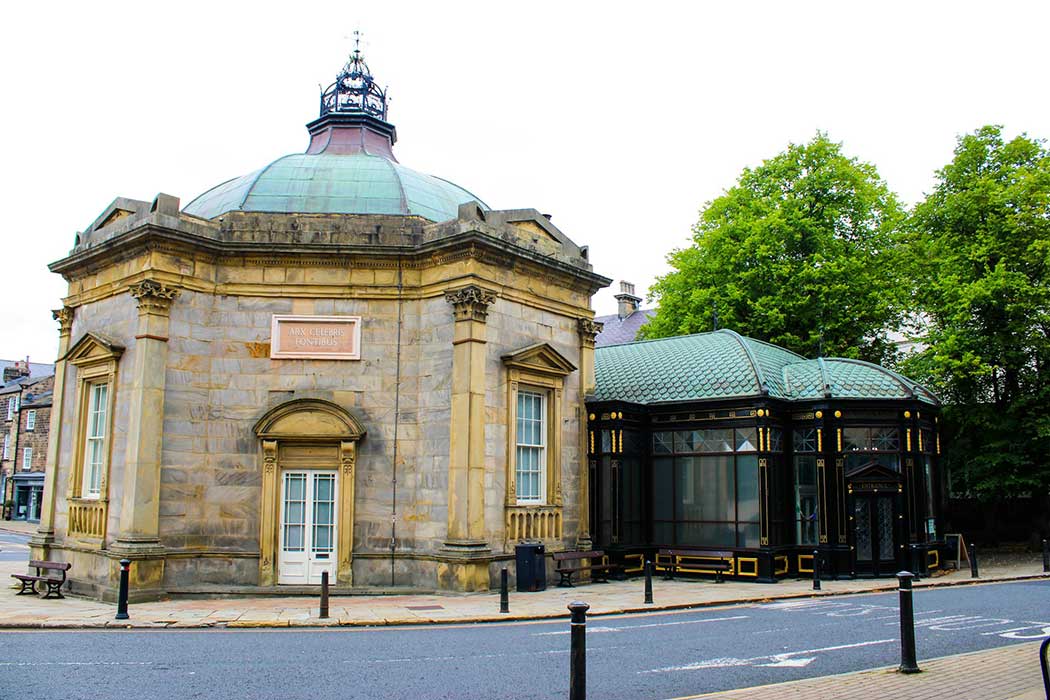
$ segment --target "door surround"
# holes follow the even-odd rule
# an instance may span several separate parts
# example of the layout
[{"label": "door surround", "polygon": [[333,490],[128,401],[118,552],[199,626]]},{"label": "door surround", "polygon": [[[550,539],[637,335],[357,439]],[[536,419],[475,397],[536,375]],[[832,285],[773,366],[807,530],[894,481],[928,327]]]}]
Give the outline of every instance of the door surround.
[{"label": "door surround", "polygon": [[262,457],[262,494],[260,504],[260,531],[259,586],[275,586],[277,579],[277,549],[279,541],[280,483],[282,468],[338,469],[337,535],[337,562],[336,585],[352,586],[352,559],[354,508],[354,490],[357,443],[364,437],[366,432],[359,421],[347,410],[331,402],[317,399],[294,399],[270,409],[256,423],[254,431],[260,442]]},{"label": "door surround", "polygon": [[[858,523],[855,519],[857,505],[864,503],[864,507],[869,508],[868,514],[875,518],[878,499],[886,499],[891,505],[892,550],[890,559],[870,559],[871,571],[864,571],[865,575],[885,576],[890,575],[897,571],[901,558],[900,547],[906,540],[903,536],[902,520],[903,476],[899,473],[873,461],[867,464],[856,467],[845,474],[850,524],[849,533],[854,574],[858,574],[862,568],[856,530]],[[887,561],[888,571],[881,570]]]}]

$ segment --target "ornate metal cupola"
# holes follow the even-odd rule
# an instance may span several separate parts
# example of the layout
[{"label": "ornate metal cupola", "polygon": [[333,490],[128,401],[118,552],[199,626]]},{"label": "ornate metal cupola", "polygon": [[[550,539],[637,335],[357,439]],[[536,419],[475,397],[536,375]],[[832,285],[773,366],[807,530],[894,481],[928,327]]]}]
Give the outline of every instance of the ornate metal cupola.
[{"label": "ornate metal cupola", "polygon": [[395,161],[391,147],[396,141],[396,129],[387,121],[388,105],[386,91],[377,84],[359,48],[359,37],[355,31],[355,48],[335,80],[321,93],[319,118],[307,124],[312,139],[307,154],[332,153],[337,154],[364,153],[386,157]]},{"label": "ornate metal cupola", "polygon": [[355,38],[355,49],[335,81],[321,94],[320,117],[333,112],[361,112],[385,121],[387,117],[387,102],[386,93],[376,83],[359,49],[359,38]]}]

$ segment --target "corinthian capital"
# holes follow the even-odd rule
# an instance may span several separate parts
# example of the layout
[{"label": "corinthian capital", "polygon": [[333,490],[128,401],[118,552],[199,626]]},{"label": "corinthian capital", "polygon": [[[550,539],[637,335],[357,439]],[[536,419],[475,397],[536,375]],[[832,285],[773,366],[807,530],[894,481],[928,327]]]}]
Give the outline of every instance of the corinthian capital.
[{"label": "corinthian capital", "polygon": [[52,311],[53,318],[59,323],[60,329],[60,335],[68,335],[71,331],[74,314],[74,308],[64,307]]},{"label": "corinthian capital", "polygon": [[130,285],[129,290],[133,298],[137,300],[140,311],[161,312],[168,312],[173,301],[181,294],[178,289],[150,279],[146,279],[141,282]]},{"label": "corinthian capital", "polygon": [[496,294],[475,285],[469,285],[462,288],[444,293],[447,302],[453,305],[456,320],[473,320],[481,322],[486,322],[488,307],[495,302]]},{"label": "corinthian capital", "polygon": [[596,336],[603,330],[603,324],[587,318],[578,318],[578,332],[582,341],[593,346]]}]

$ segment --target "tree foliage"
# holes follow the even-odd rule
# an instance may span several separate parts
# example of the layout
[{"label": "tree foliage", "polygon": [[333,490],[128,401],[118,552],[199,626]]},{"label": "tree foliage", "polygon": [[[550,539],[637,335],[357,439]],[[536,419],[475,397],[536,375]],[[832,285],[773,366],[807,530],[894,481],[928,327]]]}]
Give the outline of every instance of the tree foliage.
[{"label": "tree foliage", "polygon": [[693,245],[670,253],[668,259],[673,271],[658,279],[650,293],[659,300],[657,315],[642,329],[645,337],[654,338],[712,330],[715,313],[720,326],[812,356],[817,353],[883,361],[891,349],[884,332],[895,325],[902,309],[903,290],[894,261],[903,210],[873,166],[843,155],[840,145],[819,132],[809,143],[789,146],[787,150],[753,169],[745,169],[735,186],[705,206],[693,231]]},{"label": "tree foliage", "polygon": [[938,391],[946,405],[944,418],[952,433],[946,459],[956,479],[955,488],[981,495],[1015,495],[1037,489],[1045,494],[1050,482],[1048,401],[1050,397],[1050,253],[1050,156],[1042,143],[1022,135],[1006,142],[998,126],[987,126],[959,139],[952,162],[938,172],[935,190],[916,208],[911,221],[916,303],[930,319],[925,351],[904,361],[903,370]]}]

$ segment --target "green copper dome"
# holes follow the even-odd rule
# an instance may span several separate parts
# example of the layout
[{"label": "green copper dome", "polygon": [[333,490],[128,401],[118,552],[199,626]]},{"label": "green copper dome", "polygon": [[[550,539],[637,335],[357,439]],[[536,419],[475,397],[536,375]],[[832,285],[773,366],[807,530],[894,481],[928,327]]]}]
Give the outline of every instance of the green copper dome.
[{"label": "green copper dome", "polygon": [[232,211],[280,213],[388,215],[418,216],[436,222],[456,218],[460,204],[474,201],[484,209],[488,206],[469,191],[443,179],[418,172],[399,164],[392,151],[396,138],[395,126],[387,121],[387,99],[385,91],[378,87],[359,50],[355,50],[334,83],[321,94],[320,117],[306,125],[311,139],[306,153],[283,156],[262,169],[225,182],[203,193],[185,207],[185,213],[209,220]]},{"label": "green copper dome", "polygon": [[741,336],[733,331],[722,331],[600,347],[595,350],[596,401],[621,401],[642,404],[763,396],[790,401],[803,401],[827,399],[915,399],[935,405],[939,402],[931,392],[895,372],[867,362],[837,358],[808,359],[777,346]]},{"label": "green copper dome", "polygon": [[443,221],[455,218],[460,204],[475,201],[484,208],[489,208],[472,193],[443,179],[417,172],[381,155],[373,155],[363,152],[347,153],[288,154],[260,170],[225,182],[203,193],[185,207],[185,213],[208,219],[233,211],[293,213],[416,215],[432,221]]}]

